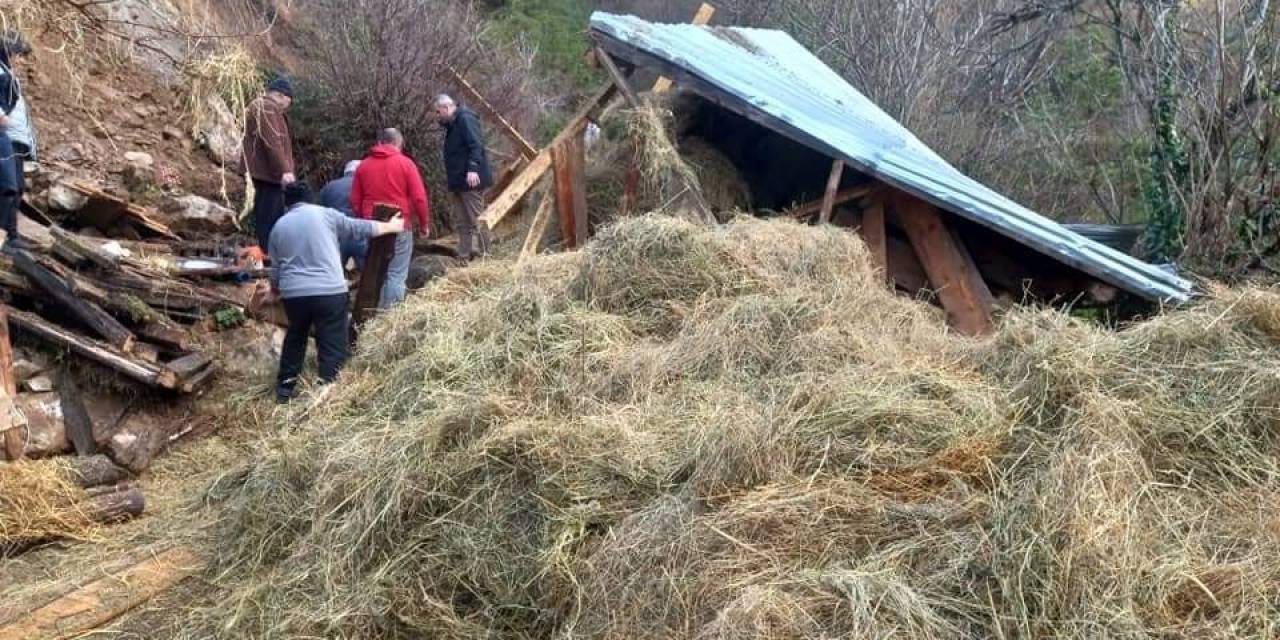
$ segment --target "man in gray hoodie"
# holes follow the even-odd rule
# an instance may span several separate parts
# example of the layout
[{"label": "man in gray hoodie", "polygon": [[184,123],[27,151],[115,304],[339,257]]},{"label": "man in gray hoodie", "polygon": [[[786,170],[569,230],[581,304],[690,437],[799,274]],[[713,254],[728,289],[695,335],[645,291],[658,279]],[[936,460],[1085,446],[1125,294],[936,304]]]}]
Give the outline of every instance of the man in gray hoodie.
[{"label": "man in gray hoodie", "polygon": [[269,240],[269,254],[272,260],[271,283],[273,293],[281,299],[289,323],[282,350],[276,390],[278,402],[286,402],[292,397],[302,370],[309,336],[314,327],[320,376],[323,382],[332,382],[348,357],[348,286],[340,257],[340,243],[345,240],[364,239],[403,231],[403,220],[398,216],[386,222],[350,218],[338,211],[313,204],[310,190],[305,182],[295,181],[284,188],[286,212],[274,225]]}]

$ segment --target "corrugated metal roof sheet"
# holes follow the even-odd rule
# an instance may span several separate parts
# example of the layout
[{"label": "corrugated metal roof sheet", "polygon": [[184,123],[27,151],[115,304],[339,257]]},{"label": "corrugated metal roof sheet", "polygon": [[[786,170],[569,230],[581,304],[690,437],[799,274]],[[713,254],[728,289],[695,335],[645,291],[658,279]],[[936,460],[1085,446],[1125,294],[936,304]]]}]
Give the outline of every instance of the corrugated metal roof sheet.
[{"label": "corrugated metal roof sheet", "polygon": [[640,66],[655,66],[690,89],[828,155],[844,159],[848,165],[1118,287],[1151,300],[1184,301],[1190,297],[1191,284],[1169,272],[1085,238],[1007,198],[957,170],[787,34],[776,30],[655,24],[634,17],[595,12],[590,21],[592,32],[611,53]]}]

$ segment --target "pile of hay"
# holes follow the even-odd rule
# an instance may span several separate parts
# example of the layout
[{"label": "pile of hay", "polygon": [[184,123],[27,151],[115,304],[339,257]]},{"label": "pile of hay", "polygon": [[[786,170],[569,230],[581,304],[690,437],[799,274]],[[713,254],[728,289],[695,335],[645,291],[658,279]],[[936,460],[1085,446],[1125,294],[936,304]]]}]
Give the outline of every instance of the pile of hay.
[{"label": "pile of hay", "polygon": [[221,481],[213,494],[226,498],[226,519],[211,535],[224,597],[189,618],[189,637],[532,638],[1267,638],[1280,633],[1280,441],[1280,297],[1263,291],[1219,292],[1204,304],[1116,333],[1049,311],[1015,313],[987,340],[948,335],[937,311],[886,291],[855,236],[836,229],[746,220],[713,229],[663,217],[640,217],[609,227],[583,252],[539,258],[520,267],[495,262],[450,274],[365,331],[354,365],[320,402],[303,398],[279,415],[258,461]]},{"label": "pile of hay", "polygon": [[14,463],[0,463],[0,558],[24,550],[33,544],[56,539],[93,540],[100,529],[79,504],[85,497],[85,492],[69,479],[74,475],[64,462],[51,460],[34,461],[25,460]]}]

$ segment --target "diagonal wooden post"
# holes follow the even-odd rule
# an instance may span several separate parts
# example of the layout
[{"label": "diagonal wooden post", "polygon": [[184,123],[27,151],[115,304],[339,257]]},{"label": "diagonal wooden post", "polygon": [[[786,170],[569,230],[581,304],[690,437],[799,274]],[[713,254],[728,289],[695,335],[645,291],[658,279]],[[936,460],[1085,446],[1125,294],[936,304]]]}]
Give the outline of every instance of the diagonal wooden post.
[{"label": "diagonal wooden post", "polygon": [[894,210],[934,289],[953,326],[960,332],[967,335],[978,335],[990,332],[993,328],[992,311],[994,307],[994,298],[963,243],[956,237],[933,205],[909,195],[901,194],[893,200]]},{"label": "diagonal wooden post", "polygon": [[454,78],[461,90],[471,102],[493,121],[498,124],[499,128],[513,143],[520,154],[525,158],[530,160],[538,155],[538,150],[532,146],[526,138],[490,103],[483,96],[474,86],[470,84],[460,72],[451,66],[447,69]]},{"label": "diagonal wooden post", "polygon": [[[696,13],[690,24],[700,26],[709,24],[716,11],[716,7],[707,3],[702,3]],[[669,78],[665,77],[659,77],[652,88],[652,92],[656,94],[664,93],[670,90],[673,85],[673,81]]]},{"label": "diagonal wooden post", "polygon": [[819,224],[826,224],[830,222],[832,213],[835,203],[835,199],[843,173],[844,163],[840,158],[833,161],[833,162],[819,214]]}]

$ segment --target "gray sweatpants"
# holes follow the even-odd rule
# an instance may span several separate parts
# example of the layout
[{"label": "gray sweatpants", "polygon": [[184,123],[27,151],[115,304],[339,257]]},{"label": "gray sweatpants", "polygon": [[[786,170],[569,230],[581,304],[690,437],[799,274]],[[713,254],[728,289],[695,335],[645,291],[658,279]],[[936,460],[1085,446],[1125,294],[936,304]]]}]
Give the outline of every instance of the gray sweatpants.
[{"label": "gray sweatpants", "polygon": [[405,299],[407,291],[406,283],[414,247],[412,231],[404,231],[396,235],[396,241],[395,252],[389,265],[386,280],[380,296],[379,309],[388,309],[397,305]]},{"label": "gray sweatpants", "polygon": [[485,201],[483,191],[450,192],[453,208],[454,222],[459,238],[458,254],[466,260],[479,255],[486,255],[489,251],[489,243],[487,229],[483,223],[478,222],[478,218],[485,210]]}]

